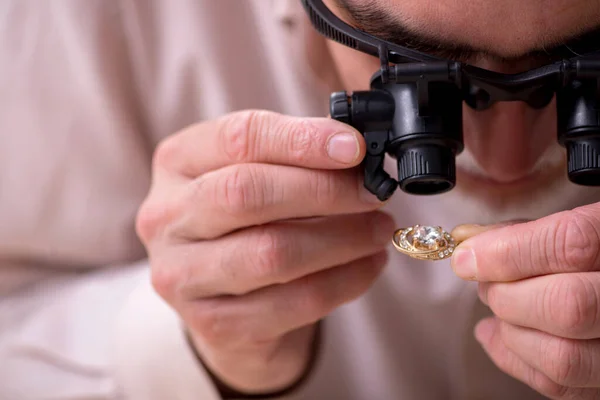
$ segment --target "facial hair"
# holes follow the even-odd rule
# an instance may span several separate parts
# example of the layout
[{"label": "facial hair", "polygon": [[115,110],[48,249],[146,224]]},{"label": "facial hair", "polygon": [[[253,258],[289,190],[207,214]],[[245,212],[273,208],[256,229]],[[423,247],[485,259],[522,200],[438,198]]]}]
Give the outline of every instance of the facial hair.
[{"label": "facial hair", "polygon": [[[515,220],[536,220],[549,215],[600,201],[600,187],[588,187],[574,184],[568,180],[565,149],[558,144],[550,146],[534,167],[534,171],[539,172],[556,171],[538,183],[519,191],[511,190],[503,193],[501,189],[494,190],[493,193],[477,187],[472,182],[468,185],[461,183],[459,174],[455,189],[442,194],[426,196],[420,196],[403,193],[399,188],[389,201],[386,207],[395,217],[400,227],[414,224],[433,225],[443,225],[449,229],[460,224],[471,223],[484,225]],[[474,175],[485,177],[485,173],[467,149],[456,158],[457,168]],[[396,178],[397,161],[389,157],[386,160],[386,171]]]}]

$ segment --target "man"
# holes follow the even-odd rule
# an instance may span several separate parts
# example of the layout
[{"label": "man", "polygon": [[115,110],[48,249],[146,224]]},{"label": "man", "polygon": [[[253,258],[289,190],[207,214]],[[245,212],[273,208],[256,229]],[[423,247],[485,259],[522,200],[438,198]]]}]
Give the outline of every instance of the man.
[{"label": "man", "polygon": [[[0,5],[2,19],[0,83],[5,100],[0,108],[2,202],[0,240],[0,358],[0,399],[82,398],[169,399],[269,398],[320,399],[590,399],[599,397],[600,277],[598,271],[600,191],[567,182],[564,150],[557,145],[555,103],[537,111],[520,102],[500,103],[485,112],[463,108],[465,152],[458,157],[457,187],[447,194],[425,197],[397,193],[384,205],[364,189],[358,167],[366,151],[361,134],[348,125],[326,118],[330,91],[368,89],[369,78],[379,67],[379,60],[324,39],[313,30],[298,0],[63,1],[43,2],[13,0]],[[529,53],[554,46],[590,31],[600,23],[598,2],[529,1],[473,2],[462,0],[330,0],[325,3],[342,19],[375,35],[499,72],[514,73],[534,68],[542,61]],[[452,227],[466,223],[499,225],[458,227],[453,233],[465,240],[449,262],[419,262],[389,248],[394,229],[419,224]]]}]

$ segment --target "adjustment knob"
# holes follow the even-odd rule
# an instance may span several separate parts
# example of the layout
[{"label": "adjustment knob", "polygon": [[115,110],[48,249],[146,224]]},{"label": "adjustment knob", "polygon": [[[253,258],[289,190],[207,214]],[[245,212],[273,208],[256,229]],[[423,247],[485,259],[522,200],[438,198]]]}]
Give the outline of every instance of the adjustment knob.
[{"label": "adjustment knob", "polygon": [[577,184],[587,186],[596,186],[600,185],[600,139],[596,138],[584,138],[567,142],[568,174],[570,181]]},{"label": "adjustment knob", "polygon": [[350,107],[351,107],[349,98],[346,92],[336,92],[331,94],[330,99],[330,113],[332,118],[339,121],[347,124],[351,124],[351,112]]},{"label": "adjustment knob", "polygon": [[587,186],[600,186],[600,99],[597,93],[598,83],[595,79],[588,81],[575,81],[568,87],[558,92],[556,98],[558,142],[567,149],[568,173],[569,180],[576,184]]},{"label": "adjustment knob", "polygon": [[397,152],[398,168],[398,180],[400,188],[406,193],[418,195],[427,195],[440,194],[450,190],[456,185],[455,157],[452,149],[443,146],[427,144],[423,144],[410,147]]},{"label": "adjustment knob", "polygon": [[395,180],[391,178],[387,178],[382,182],[380,184],[375,191],[375,194],[380,201],[384,202],[388,200],[392,196],[396,190],[398,186],[398,184]]}]

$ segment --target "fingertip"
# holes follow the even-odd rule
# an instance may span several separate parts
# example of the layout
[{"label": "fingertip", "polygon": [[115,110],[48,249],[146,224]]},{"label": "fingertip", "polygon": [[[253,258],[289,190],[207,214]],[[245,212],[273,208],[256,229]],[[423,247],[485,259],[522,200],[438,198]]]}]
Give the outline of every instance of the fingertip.
[{"label": "fingertip", "polygon": [[336,162],[341,163],[350,167],[358,165],[364,159],[366,152],[366,144],[363,135],[351,125],[329,118],[318,118],[317,123],[322,126],[325,131],[327,131],[326,150],[329,156]]},{"label": "fingertip", "polygon": [[463,242],[471,237],[490,229],[488,227],[476,224],[463,224],[456,227],[451,231],[451,235],[455,240],[455,241],[459,243]]},{"label": "fingertip", "polygon": [[381,245],[387,245],[390,241],[396,228],[395,227],[395,222],[392,216],[384,212],[380,211],[375,211],[371,220],[371,225],[373,232],[373,237],[374,243]]},{"label": "fingertip", "polygon": [[359,139],[356,134],[352,132],[343,131],[331,134],[328,138],[326,144],[326,151],[329,158],[338,163],[346,165],[350,167],[360,163],[361,157],[361,147],[359,141]]},{"label": "fingertip", "polygon": [[376,266],[376,267],[380,267],[382,269],[386,266],[389,260],[389,253],[387,249],[385,249],[380,252],[374,255],[373,257],[373,261]]},{"label": "fingertip", "polygon": [[489,345],[495,332],[497,328],[497,322],[495,317],[489,317],[483,319],[477,323],[474,329],[474,335],[478,342],[485,346]]},{"label": "fingertip", "polygon": [[462,279],[470,281],[474,281],[478,279],[478,274],[477,259],[473,249],[464,245],[459,245],[454,252],[451,259],[451,267],[456,275]]},{"label": "fingertip", "polygon": [[524,219],[516,219],[493,224],[484,225],[476,224],[462,224],[455,227],[451,232],[451,234],[458,243],[463,242],[470,238],[485,232],[505,227],[523,223],[530,222],[530,220]]}]

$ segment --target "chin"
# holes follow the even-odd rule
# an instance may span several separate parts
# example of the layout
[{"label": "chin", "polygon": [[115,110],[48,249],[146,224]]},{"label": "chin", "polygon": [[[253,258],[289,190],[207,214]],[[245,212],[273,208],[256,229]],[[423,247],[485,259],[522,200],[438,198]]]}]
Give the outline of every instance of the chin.
[{"label": "chin", "polygon": [[[457,183],[454,189],[443,194],[430,196],[418,196],[408,195],[399,191],[392,198],[389,204],[390,210],[401,210],[408,204],[412,211],[407,215],[403,215],[398,223],[403,226],[414,224],[437,225],[441,224],[448,227],[470,223],[485,225],[514,220],[535,220],[549,215],[600,201],[600,187],[587,187],[574,184],[568,180],[565,153],[563,148],[556,146],[548,150],[532,170],[521,179],[511,182],[500,182],[487,174],[475,161],[467,149],[456,159]],[[386,171],[391,172],[398,167],[396,161],[389,156],[386,160]]]},{"label": "chin", "polygon": [[462,218],[473,223],[488,224],[521,219],[538,219],[551,214],[600,201],[600,187],[588,187],[577,185],[569,181],[567,174],[566,158],[564,150],[557,145],[547,151],[530,173],[526,174],[522,179],[510,182],[500,182],[487,175],[475,162],[473,157],[466,151],[457,158],[457,186],[450,192],[442,196],[448,201],[455,204]]}]

